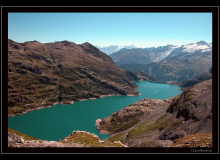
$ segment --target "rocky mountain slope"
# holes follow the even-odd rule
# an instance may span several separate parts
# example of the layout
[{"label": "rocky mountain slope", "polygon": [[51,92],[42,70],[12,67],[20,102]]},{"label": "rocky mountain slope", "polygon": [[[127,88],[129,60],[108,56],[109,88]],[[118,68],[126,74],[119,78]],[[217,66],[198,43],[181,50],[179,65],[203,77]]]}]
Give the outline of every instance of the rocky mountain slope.
[{"label": "rocky mountain slope", "polygon": [[98,128],[100,132],[107,132],[113,135],[108,139],[111,141],[120,141],[126,145],[130,147],[167,147],[172,145],[176,139],[190,135],[209,134],[211,137],[212,131],[212,79],[210,80],[203,81],[189,88],[185,88],[183,92],[177,96],[162,100],[146,98],[130,105],[118,111],[99,121]]},{"label": "rocky mountain slope", "polygon": [[101,97],[101,95],[107,95],[111,94],[115,95],[138,94],[138,92],[134,89],[138,86],[129,81],[138,79],[132,72],[121,69],[115,65],[111,58],[89,43],[77,44],[67,41],[48,43],[43,44],[36,41],[21,43],[17,43],[9,39],[8,42],[8,108],[9,114],[18,114],[39,107],[51,106],[55,103],[67,103],[69,104],[82,99],[97,98]]},{"label": "rocky mountain slope", "polygon": [[156,48],[155,47],[147,48],[140,48],[126,49],[122,49],[110,55],[111,59],[112,58],[116,65],[120,66],[124,64],[147,64],[153,62],[158,62],[164,58],[174,49],[172,45],[169,45],[161,47],[163,46],[161,46]]},{"label": "rocky mountain slope", "polygon": [[151,76],[150,76],[147,74],[141,71],[137,72],[134,74],[139,78],[141,79],[139,80],[145,80],[155,82],[153,81],[157,81]]},{"label": "rocky mountain slope", "polygon": [[190,49],[186,50],[185,51],[184,46],[177,48],[171,53],[166,58],[159,62],[155,62],[148,64],[127,64],[121,65],[121,69],[122,68],[135,72],[142,71],[151,76],[157,81],[174,81],[177,83],[181,83],[187,80],[190,80],[195,78],[195,77],[205,73],[209,71],[212,66],[212,51],[210,50],[205,49],[195,50],[193,53]]}]

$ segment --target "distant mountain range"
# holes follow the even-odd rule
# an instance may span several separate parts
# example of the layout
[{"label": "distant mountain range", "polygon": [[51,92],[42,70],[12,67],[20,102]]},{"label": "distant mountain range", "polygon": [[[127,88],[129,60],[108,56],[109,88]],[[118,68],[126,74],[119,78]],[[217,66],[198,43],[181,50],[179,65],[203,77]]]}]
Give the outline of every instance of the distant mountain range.
[{"label": "distant mountain range", "polygon": [[169,45],[161,47],[156,48],[152,47],[153,48],[137,49],[131,49],[117,52],[111,55],[110,56],[116,64],[120,66],[121,68],[129,70],[135,72],[142,71],[151,76],[157,81],[174,81],[178,83],[182,83],[184,81],[188,80],[193,79],[197,76],[202,74],[208,72],[212,66],[212,43],[207,43],[204,41],[198,41],[200,42],[177,46]]},{"label": "distant mountain range", "polygon": [[198,41],[200,42],[183,45],[176,46],[172,45],[162,46],[155,48],[156,47],[146,48],[136,48],[119,50],[109,56],[112,58],[116,65],[121,66],[119,65],[126,64],[147,64],[153,62],[159,62],[166,58],[167,57],[171,58],[181,53],[192,54],[197,52],[201,53],[211,51],[212,49],[212,43],[207,43],[204,41]]},{"label": "distant mountain range", "polygon": [[128,49],[137,48],[132,44],[128,44],[126,45],[122,45],[120,46],[116,45],[112,45],[103,47],[95,46],[96,47],[101,51],[107,54],[108,55],[109,55],[120,50],[121,49],[125,48]]}]

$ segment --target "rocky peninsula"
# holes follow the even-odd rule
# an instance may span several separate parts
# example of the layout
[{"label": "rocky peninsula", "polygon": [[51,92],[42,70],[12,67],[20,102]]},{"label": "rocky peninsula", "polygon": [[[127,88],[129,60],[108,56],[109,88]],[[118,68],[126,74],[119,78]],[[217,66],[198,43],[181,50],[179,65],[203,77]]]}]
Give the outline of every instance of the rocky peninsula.
[{"label": "rocky peninsula", "polygon": [[[177,141],[177,139],[183,138],[189,135],[193,135],[195,137],[199,136],[202,142],[206,136],[202,136],[202,134],[208,134],[208,137],[212,137],[212,79],[209,80],[203,81],[191,87],[184,88],[182,93],[174,97],[163,100],[154,99],[146,98],[127,106],[120,110],[116,112],[101,120],[97,120],[98,131],[105,133],[111,134],[110,141],[120,141],[124,144],[130,147],[166,147],[171,146],[182,147],[187,145],[175,145],[182,140]],[[210,147],[211,146],[210,138],[208,138],[209,142],[208,141],[206,146]]]}]

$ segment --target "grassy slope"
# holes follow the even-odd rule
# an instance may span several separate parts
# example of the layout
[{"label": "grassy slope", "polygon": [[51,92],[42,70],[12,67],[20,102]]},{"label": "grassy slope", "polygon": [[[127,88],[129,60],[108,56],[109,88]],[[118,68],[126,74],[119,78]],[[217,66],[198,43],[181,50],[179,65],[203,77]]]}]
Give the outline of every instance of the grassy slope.
[{"label": "grassy slope", "polygon": [[[99,141],[102,141],[96,135],[86,132],[75,132],[77,133],[73,133],[67,137],[69,139],[64,142],[62,139],[59,143],[75,143],[82,145],[84,147],[124,147],[124,146],[118,143],[112,142],[106,140],[102,143],[99,143]],[[8,133],[12,134],[16,134],[18,136],[22,137],[24,141],[27,141],[40,140],[38,139],[25,134],[19,132],[10,128],[8,128]],[[36,145],[35,147],[37,147]]]},{"label": "grassy slope", "polygon": [[126,77],[135,78],[131,73],[120,68],[114,64],[111,58],[90,44],[86,43],[79,45],[72,42],[65,41],[52,43],[42,44],[36,41],[22,43],[18,43],[8,40],[8,97],[9,114],[21,113],[23,111],[37,107],[52,105],[56,102],[70,103],[72,101],[76,101],[80,99],[98,98],[102,95],[115,94],[139,94],[135,89],[137,86],[129,81],[130,80]]},{"label": "grassy slope", "polygon": [[27,135],[19,132],[10,128],[8,128],[8,133],[13,134],[15,134],[22,137],[25,141],[35,140],[39,140],[38,139]]}]

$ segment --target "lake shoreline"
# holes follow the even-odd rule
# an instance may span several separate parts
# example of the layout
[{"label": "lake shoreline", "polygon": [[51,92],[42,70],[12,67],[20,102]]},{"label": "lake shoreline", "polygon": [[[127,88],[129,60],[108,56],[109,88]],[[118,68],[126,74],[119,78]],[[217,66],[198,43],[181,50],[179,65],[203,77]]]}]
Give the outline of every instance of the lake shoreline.
[{"label": "lake shoreline", "polygon": [[140,93],[138,94],[128,94],[126,95],[116,94],[100,95],[97,99],[96,97],[85,99],[80,99],[76,101],[71,101],[66,103],[64,102],[56,102],[51,105],[47,106],[42,106],[29,109],[23,111],[19,113],[12,114],[8,114],[8,117],[12,117],[17,116],[22,114],[26,114],[28,112],[41,109],[46,108],[53,107],[53,106],[58,104],[65,105],[70,105],[74,103],[75,102],[79,102],[89,100],[93,100],[102,98],[112,96],[130,96],[141,95]]},{"label": "lake shoreline", "polygon": [[[106,97],[113,96],[133,96],[140,95],[142,94],[138,92],[138,94],[125,94],[127,95],[116,94],[100,95],[98,98],[96,97],[85,99],[80,99],[76,101],[62,102],[56,102],[51,105],[47,106],[41,106],[25,110],[21,112],[13,114],[8,114],[8,117],[12,117],[17,116],[22,114],[26,114],[28,112],[41,109],[46,108],[53,107],[53,106],[58,104],[65,105],[70,105],[74,103],[75,102],[79,102],[89,100],[93,100]],[[171,83],[156,81],[142,80],[137,81],[136,82],[142,81],[146,81],[154,83],[159,83],[172,85],[175,86],[179,86],[177,85],[171,84]],[[138,87],[134,88],[136,89],[140,88]],[[181,89],[177,89],[181,91],[183,90]]]},{"label": "lake shoreline", "polygon": [[[33,106],[26,105],[27,107],[18,114],[20,108],[17,108],[17,115],[23,114],[22,116],[10,115],[15,117],[8,117],[8,127],[16,130],[22,133],[28,133],[28,135],[41,139],[50,140],[59,140],[59,139],[67,136],[69,132],[73,130],[86,131],[98,135],[101,139],[105,139],[110,137],[112,133],[102,132],[104,128],[99,128],[97,131],[96,119],[102,119],[126,106],[136,102],[147,97],[153,99],[165,99],[173,96],[179,94],[179,87],[174,86],[165,84],[154,83],[146,81],[142,82],[134,82],[138,87],[137,91],[134,95],[128,94],[121,95],[117,93],[115,94],[109,94],[96,96],[95,98],[85,99],[78,99],[77,101],[71,102],[74,105],[68,104],[62,104],[59,102],[49,104],[45,104],[39,107],[33,108]],[[27,114],[25,113],[39,109],[45,108],[47,107],[52,107],[47,109],[41,110]],[[101,129],[101,134],[98,130]],[[138,96],[138,91],[139,93],[140,96]],[[31,124],[30,128],[28,126]],[[92,101],[85,101],[90,100]]]}]

